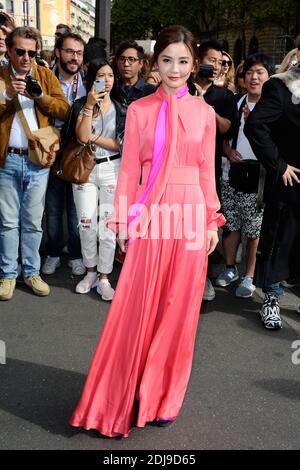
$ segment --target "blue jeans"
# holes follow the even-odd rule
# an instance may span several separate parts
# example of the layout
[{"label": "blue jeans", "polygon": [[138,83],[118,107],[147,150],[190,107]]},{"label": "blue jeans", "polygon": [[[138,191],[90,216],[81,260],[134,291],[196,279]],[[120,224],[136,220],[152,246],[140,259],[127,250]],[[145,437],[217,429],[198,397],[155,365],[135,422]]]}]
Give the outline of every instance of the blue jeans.
[{"label": "blue jeans", "polygon": [[41,223],[44,210],[46,190],[49,174],[49,169],[39,167],[31,163],[26,155],[21,156],[16,154],[8,154],[4,168],[0,168],[0,278],[16,278],[17,274],[19,250],[20,243],[22,267],[24,277],[31,277],[39,274],[40,268],[40,259],[39,250],[42,237],[42,230]]},{"label": "blue jeans", "polygon": [[63,222],[63,218],[65,203],[66,198],[67,219],[68,229],[68,250],[70,259],[78,259],[82,258],[81,252],[80,235],[79,236],[78,222],[71,183],[68,183],[50,174],[46,198],[46,224],[48,240],[47,242],[46,249],[47,255],[54,257],[59,257],[64,245]]},{"label": "blue jeans", "polygon": [[274,283],[267,286],[263,287],[262,291],[266,294],[279,296],[283,294],[283,288],[282,288],[280,283],[278,282],[279,283]]}]

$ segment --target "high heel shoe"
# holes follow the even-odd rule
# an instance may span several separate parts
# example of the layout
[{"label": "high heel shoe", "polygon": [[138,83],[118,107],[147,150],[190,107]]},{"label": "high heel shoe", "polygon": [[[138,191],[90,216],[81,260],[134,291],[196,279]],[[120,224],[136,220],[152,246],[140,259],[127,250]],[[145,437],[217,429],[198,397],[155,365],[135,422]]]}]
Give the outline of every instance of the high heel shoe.
[{"label": "high heel shoe", "polygon": [[173,424],[176,419],[176,417],[168,418],[164,419],[164,418],[157,417],[156,420],[157,425],[161,427],[166,427],[172,424]]}]

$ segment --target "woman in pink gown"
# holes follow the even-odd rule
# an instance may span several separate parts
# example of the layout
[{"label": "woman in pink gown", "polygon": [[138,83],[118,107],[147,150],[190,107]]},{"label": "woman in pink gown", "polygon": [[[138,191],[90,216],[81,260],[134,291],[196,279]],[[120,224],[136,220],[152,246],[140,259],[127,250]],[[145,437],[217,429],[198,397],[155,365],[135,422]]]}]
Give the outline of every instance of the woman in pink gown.
[{"label": "woman in pink gown", "polygon": [[153,61],[157,64],[163,82],[155,93],[131,104],[127,113],[124,147],[115,198],[115,215],[108,225],[118,232],[124,251],[127,228],[129,241],[125,261],[110,310],[95,353],[80,401],[70,421],[72,426],[98,430],[101,434],[111,437],[122,435],[127,438],[134,419],[134,400],[138,402],[136,426],[141,427],[156,419],[161,423],[172,422],[180,411],[190,376],[195,339],[206,275],[208,254],[213,251],[218,241],[217,228],[225,222],[223,216],[217,212],[220,206],[215,188],[214,164],[215,156],[215,112],[202,99],[189,95],[186,82],[190,74],[197,66],[197,50],[191,33],[181,26],[166,28],[159,36],[154,51]]}]

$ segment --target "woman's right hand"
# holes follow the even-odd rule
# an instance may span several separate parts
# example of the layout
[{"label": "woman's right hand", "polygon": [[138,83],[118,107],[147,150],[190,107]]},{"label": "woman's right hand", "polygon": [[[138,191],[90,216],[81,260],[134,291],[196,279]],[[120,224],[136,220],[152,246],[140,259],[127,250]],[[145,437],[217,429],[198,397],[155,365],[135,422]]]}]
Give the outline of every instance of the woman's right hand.
[{"label": "woman's right hand", "polygon": [[99,104],[100,100],[103,99],[106,93],[104,92],[95,92],[94,88],[92,87],[87,96],[86,105],[84,106],[94,108],[95,104]]}]

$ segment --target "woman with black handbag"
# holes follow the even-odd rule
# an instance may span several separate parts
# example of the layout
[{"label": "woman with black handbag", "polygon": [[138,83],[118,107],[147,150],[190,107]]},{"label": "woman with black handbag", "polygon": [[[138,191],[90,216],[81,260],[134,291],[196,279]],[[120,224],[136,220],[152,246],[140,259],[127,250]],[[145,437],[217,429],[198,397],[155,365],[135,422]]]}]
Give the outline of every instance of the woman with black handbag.
[{"label": "woman with black handbag", "polygon": [[92,287],[97,286],[97,291],[101,296],[103,300],[111,301],[115,292],[111,286],[107,276],[112,272],[116,242],[115,234],[106,227],[106,222],[113,212],[114,196],[121,159],[120,148],[120,143],[118,138],[124,130],[125,118],[122,113],[119,105],[109,97],[114,84],[114,74],[111,64],[103,57],[90,63],[86,79],[87,95],[84,105],[78,116],[75,130],[78,141],[85,143],[92,141],[96,147],[95,158],[96,164],[91,173],[87,183],[73,185],[73,192],[79,223],[83,260],[87,270],[87,275],[76,285],[76,292],[83,294],[88,293]]}]

